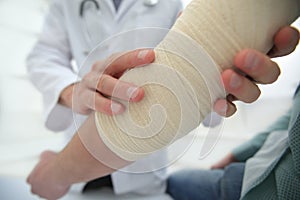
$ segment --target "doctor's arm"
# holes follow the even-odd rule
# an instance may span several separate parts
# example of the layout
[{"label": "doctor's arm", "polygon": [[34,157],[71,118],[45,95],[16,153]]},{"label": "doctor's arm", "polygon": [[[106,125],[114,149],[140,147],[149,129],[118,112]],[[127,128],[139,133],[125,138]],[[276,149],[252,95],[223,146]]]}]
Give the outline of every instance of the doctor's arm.
[{"label": "doctor's arm", "polygon": [[[67,28],[69,25],[66,21],[64,10],[61,2],[56,0],[51,4],[49,12],[45,19],[43,29],[36,44],[27,59],[27,68],[29,75],[31,81],[42,94],[45,108],[46,122],[46,127],[53,131],[63,131],[73,123],[73,111],[81,114],[88,115],[94,111],[105,113],[109,115],[115,114],[119,114],[124,111],[123,106],[109,98],[112,94],[113,89],[117,82],[118,77],[125,71],[134,67],[152,62],[154,58],[153,51],[134,51],[126,55],[127,59],[127,63],[119,63],[125,60],[119,60],[118,57],[123,54],[115,54],[104,60],[95,63],[90,72],[85,75],[80,81],[77,73],[72,69],[71,62],[72,57],[70,40]],[[115,97],[123,100],[138,101],[143,97],[143,91],[131,84],[122,82],[119,86],[123,89],[115,93]]]},{"label": "doctor's arm", "polygon": [[88,115],[95,111],[111,115],[120,114],[125,111],[123,105],[111,99],[112,95],[115,98],[127,101],[134,102],[140,101],[144,95],[144,91],[140,88],[131,83],[120,81],[118,80],[124,72],[133,68],[151,63],[155,58],[153,50],[147,49],[139,49],[128,52],[120,53],[116,53],[103,60],[100,60],[93,64],[90,71],[83,77],[81,81],[66,87],[62,92],[60,96],[59,103],[71,109],[77,113]]},{"label": "doctor's arm", "polygon": [[54,131],[60,131],[66,128],[72,121],[72,111],[57,103],[61,92],[64,88],[73,83],[79,78],[72,68],[71,63],[72,55],[67,30],[67,26],[61,3],[60,1],[54,0],[50,7],[47,15],[45,18],[42,31],[39,35],[38,40],[27,58],[27,70],[31,81],[34,85],[42,94],[46,119],[46,127]]}]

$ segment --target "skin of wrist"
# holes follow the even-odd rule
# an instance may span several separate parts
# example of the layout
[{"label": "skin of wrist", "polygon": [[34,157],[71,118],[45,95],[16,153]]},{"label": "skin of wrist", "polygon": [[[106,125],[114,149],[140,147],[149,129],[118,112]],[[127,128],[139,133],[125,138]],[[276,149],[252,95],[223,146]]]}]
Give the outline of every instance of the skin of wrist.
[{"label": "skin of wrist", "polygon": [[72,85],[67,86],[61,93],[59,100],[59,102],[58,103],[67,107],[71,108],[72,106],[72,100],[74,85],[76,84],[72,84]]},{"label": "skin of wrist", "polygon": [[53,160],[50,165],[50,173],[55,183],[59,187],[65,188],[71,186],[74,182],[70,179],[72,179],[72,176],[69,175],[69,171],[62,166],[61,163],[63,163],[62,159],[59,153]]},{"label": "skin of wrist", "polygon": [[[82,146],[84,151],[86,149],[83,147],[81,142],[77,134],[73,138],[75,142],[66,146],[60,153],[58,153],[55,159],[52,163],[52,167],[55,178],[54,178],[57,183],[61,186],[69,186],[73,184],[82,182],[86,182],[95,178],[97,177],[94,177],[90,178],[89,176],[85,176],[87,175],[81,172],[82,168],[85,168],[88,164],[90,160],[88,162],[84,162],[85,164],[86,165],[78,164],[78,154],[72,150],[72,145],[76,146],[76,148],[81,148]],[[94,173],[95,174],[99,174],[99,173],[96,169]],[[94,160],[94,157],[90,159]],[[94,170],[90,170],[91,173]],[[100,161],[97,161],[97,165],[98,163]],[[82,155],[85,156],[87,155]]]}]

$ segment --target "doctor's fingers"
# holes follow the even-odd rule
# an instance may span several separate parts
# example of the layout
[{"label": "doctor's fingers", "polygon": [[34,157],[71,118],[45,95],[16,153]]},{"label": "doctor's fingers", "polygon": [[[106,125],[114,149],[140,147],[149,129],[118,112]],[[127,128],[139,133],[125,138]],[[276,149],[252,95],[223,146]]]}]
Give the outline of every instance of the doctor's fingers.
[{"label": "doctor's fingers", "polygon": [[113,97],[128,101],[136,102],[140,101],[144,97],[144,93],[143,89],[138,87],[131,83],[125,82],[108,75],[104,75],[102,76],[101,76],[97,84],[97,91],[101,92],[103,94]]},{"label": "doctor's fingers", "polygon": [[137,49],[139,50],[135,50],[127,52],[114,54],[106,60],[105,60],[104,64],[106,68],[104,72],[105,74],[109,74],[113,76],[124,73],[125,71],[136,67],[141,66],[152,63],[153,62],[155,58],[155,54],[153,50],[151,49]]},{"label": "doctor's fingers", "polygon": [[109,75],[105,74],[101,75],[100,77],[95,74],[91,73],[89,73],[83,79],[88,88],[99,92],[105,95],[128,101],[135,102],[141,101],[144,96],[144,92],[143,89],[138,87],[134,84],[122,81],[119,80]]},{"label": "doctor's fingers", "polygon": [[101,93],[95,92],[90,90],[84,94],[85,98],[84,104],[90,109],[94,111],[100,112],[105,114],[110,115],[120,114],[124,112],[125,110],[124,106],[121,104],[105,97],[100,94]]},{"label": "doctor's fingers", "polygon": [[277,57],[287,55],[294,51],[296,47],[299,42],[299,38],[300,36],[299,31],[295,28],[288,26],[280,29],[277,33],[274,38],[274,47],[270,50],[271,51],[267,54],[272,57]]}]

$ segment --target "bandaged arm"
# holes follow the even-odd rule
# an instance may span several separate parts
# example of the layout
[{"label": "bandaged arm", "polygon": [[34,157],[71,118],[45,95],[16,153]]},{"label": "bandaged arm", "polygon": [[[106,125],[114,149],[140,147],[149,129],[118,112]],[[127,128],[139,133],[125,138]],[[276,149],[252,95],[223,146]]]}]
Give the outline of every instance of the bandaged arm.
[{"label": "bandaged arm", "polygon": [[[70,143],[59,155],[56,162],[62,162],[61,170],[67,172],[62,175],[71,183],[74,183],[89,180],[98,176],[103,176],[114,171],[114,169],[122,168],[124,166],[130,164],[130,162],[124,160],[130,160],[132,154],[125,154],[121,153],[115,149],[112,149],[112,144],[108,149],[108,142],[104,145],[103,139],[103,135],[100,137],[98,132],[99,128],[95,124],[95,116],[91,115],[82,127],[77,131],[81,134],[80,138],[77,133]],[[257,47],[255,48],[266,52],[271,47],[268,41],[267,44],[261,44],[265,41],[257,41],[259,37],[255,39]],[[214,58],[220,66],[231,66],[230,62],[226,63],[227,59],[221,60],[223,59],[222,55],[229,53],[224,50],[224,54],[218,54],[221,58]],[[244,38],[244,40],[249,39],[249,44],[247,42],[239,48],[231,54],[237,53],[242,48],[251,47],[249,45],[254,38]],[[210,44],[206,50],[210,53],[214,52],[214,48],[210,49],[209,47],[217,47]],[[81,142],[82,134],[86,135],[84,143],[89,145],[85,145]],[[110,163],[110,165],[115,167],[111,168],[105,165],[105,163]],[[204,1],[199,0],[194,0],[195,3]],[[177,26],[184,25],[184,23],[180,24],[180,19]],[[299,2],[296,0],[290,0],[289,2]],[[238,31],[242,27],[235,27]],[[270,41],[270,38],[265,38],[265,40]],[[132,160],[135,160],[135,155],[133,155]],[[185,15],[183,13],[183,17],[188,15],[189,13]],[[109,129],[110,129],[110,126],[105,126]],[[121,159],[122,156],[127,159]],[[279,4],[281,1],[276,0]],[[208,1],[212,3],[216,1]],[[98,158],[94,158],[96,154]],[[263,34],[266,36],[269,34]],[[214,6],[220,5],[218,4]]]}]

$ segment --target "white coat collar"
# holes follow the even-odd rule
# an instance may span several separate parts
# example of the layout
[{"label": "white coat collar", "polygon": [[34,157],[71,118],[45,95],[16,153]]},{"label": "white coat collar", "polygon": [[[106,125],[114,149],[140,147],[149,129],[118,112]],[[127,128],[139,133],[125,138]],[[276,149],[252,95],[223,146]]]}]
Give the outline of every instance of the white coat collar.
[{"label": "white coat collar", "polygon": [[114,17],[115,15],[115,20],[119,20],[130,8],[133,4],[137,2],[137,0],[122,0],[122,1],[119,7],[118,11],[116,11],[113,1],[114,0],[102,0],[106,3],[110,10],[113,15]]}]

